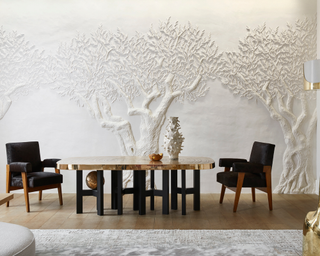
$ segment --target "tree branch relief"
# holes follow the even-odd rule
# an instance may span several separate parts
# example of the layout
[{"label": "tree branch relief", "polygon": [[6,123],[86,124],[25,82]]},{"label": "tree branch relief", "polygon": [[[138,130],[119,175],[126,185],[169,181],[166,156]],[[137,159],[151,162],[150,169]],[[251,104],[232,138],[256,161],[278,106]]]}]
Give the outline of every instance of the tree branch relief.
[{"label": "tree branch relief", "polygon": [[[223,60],[223,68],[219,75],[223,84],[228,87],[231,92],[240,96],[260,101],[268,111],[271,117],[279,122],[287,146],[283,156],[283,171],[274,192],[279,193],[315,193],[315,179],[310,162],[310,138],[316,126],[316,110],[311,111],[307,106],[308,103],[315,100],[315,93],[303,91],[303,77],[302,68],[305,61],[316,58],[316,21],[306,19],[302,21],[298,20],[294,26],[287,25],[287,29],[280,32],[278,28],[273,30],[264,25],[252,30],[248,29],[248,34],[239,44],[239,52],[227,52]],[[307,123],[307,130],[302,124]]]},{"label": "tree branch relief", "polygon": [[0,97],[0,120],[3,118],[9,109],[12,103],[12,96],[25,95],[31,90],[37,88],[41,84],[44,71],[45,62],[44,60],[43,53],[39,53],[34,46],[29,46],[29,42],[25,41],[24,35],[20,35],[16,32],[6,33],[1,26],[0,31]]},{"label": "tree branch relief", "polygon": [[[186,101],[195,101],[206,94],[209,89],[206,82],[209,79],[215,79],[215,73],[219,68],[218,64],[221,54],[217,54],[217,47],[211,37],[198,29],[193,27],[189,24],[182,26],[177,22],[173,24],[169,18],[166,22],[161,22],[157,31],[152,26],[147,35],[137,34],[131,38],[125,35],[119,30],[115,33],[107,32],[101,27],[88,38],[83,35],[79,35],[69,44],[61,45],[55,59],[55,68],[52,73],[52,78],[55,82],[53,88],[63,95],[67,95],[81,105],[86,107],[102,126],[114,133],[118,140],[122,155],[146,155],[159,152],[159,138],[161,129],[165,121],[167,111],[173,101],[182,103]],[[140,136],[137,140],[133,134],[130,122],[123,117],[112,115],[112,104],[118,100],[122,101],[127,105],[127,115],[140,117]],[[160,98],[159,104],[154,111],[150,108],[150,104]],[[135,106],[133,102],[136,97],[142,97],[141,106]],[[124,177],[125,186],[132,178],[132,174],[128,173]]]}]

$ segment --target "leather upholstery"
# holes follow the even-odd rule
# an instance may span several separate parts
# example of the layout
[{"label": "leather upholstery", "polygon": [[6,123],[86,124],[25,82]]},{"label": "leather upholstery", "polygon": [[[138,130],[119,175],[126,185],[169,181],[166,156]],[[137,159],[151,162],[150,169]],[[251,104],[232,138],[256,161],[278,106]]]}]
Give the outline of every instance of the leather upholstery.
[{"label": "leather upholstery", "polygon": [[[62,175],[60,174],[55,173],[51,172],[32,172],[27,174],[28,183],[28,187],[36,187],[50,185],[55,184],[62,183],[63,179]],[[12,176],[11,182],[11,186],[14,186],[23,187],[23,185],[21,175],[13,177]]]},{"label": "leather upholstery", "polygon": [[56,163],[61,159],[46,159],[42,161],[42,166],[43,168],[48,167],[56,168]]},{"label": "leather upholstery", "polygon": [[254,142],[252,149],[250,158],[249,162],[254,163],[258,163],[267,166],[272,166],[273,162],[274,151],[275,149],[275,145],[271,144],[258,142]]},{"label": "leather upholstery", "polygon": [[217,181],[228,187],[237,187],[238,172],[244,172],[246,173],[244,178],[243,187],[266,187],[266,180],[265,175],[263,172],[263,166],[272,166],[275,147],[275,145],[267,143],[258,142],[254,142],[251,153],[249,163],[245,159],[229,158],[221,158],[219,161],[219,166],[226,167],[232,167],[232,172],[221,172],[217,173]]},{"label": "leather upholstery", "polygon": [[257,163],[253,163],[249,162],[245,163],[237,162],[233,164],[233,171],[236,172],[243,172],[258,173],[262,173],[263,171],[263,167],[264,165]]},{"label": "leather upholstery", "polygon": [[[275,145],[267,143],[255,142],[253,144],[249,162],[243,159],[224,158],[219,160],[219,165],[225,167],[225,171],[217,173],[217,182],[222,183],[220,198],[220,204],[222,204],[226,188],[229,188],[236,192],[234,201],[233,212],[236,212],[238,205],[242,187],[250,187],[252,192],[252,201],[255,202],[255,189],[258,189],[268,194],[269,211],[273,210],[272,201],[271,172]],[[230,172],[230,167],[232,168]]]},{"label": "leather upholstery", "polygon": [[32,166],[32,171],[34,172],[38,172],[42,171],[42,166],[41,162],[40,153],[39,143],[37,142],[25,142],[21,143],[8,143],[6,144],[7,156],[7,163],[9,164],[13,162],[30,162]]},{"label": "leather upholstery", "polygon": [[[263,173],[264,178],[261,178],[260,174],[250,173],[246,173],[244,179],[243,183],[243,187],[266,187],[266,181],[265,176]],[[238,173],[236,172],[220,172],[218,173],[217,174],[217,181],[228,187],[237,187]]]},{"label": "leather upholstery", "polygon": [[58,184],[63,182],[63,178],[61,174],[57,173],[49,172],[43,172],[43,167],[56,167],[56,163],[60,159],[47,159],[42,162],[40,156],[40,150],[38,142],[23,142],[19,143],[6,143],[7,157],[7,162],[10,166],[11,178],[11,186],[23,187],[22,181],[21,172],[27,172],[28,184],[29,187],[35,187],[47,185]]},{"label": "leather upholstery", "polygon": [[233,163],[238,162],[247,162],[247,160],[246,159],[232,158],[220,158],[219,161],[219,166],[222,167],[232,167],[233,165]]},{"label": "leather upholstery", "polygon": [[13,172],[17,173],[26,172],[32,172],[32,167],[31,163],[27,162],[28,163],[22,162],[12,162],[14,163],[10,163],[10,171]]}]

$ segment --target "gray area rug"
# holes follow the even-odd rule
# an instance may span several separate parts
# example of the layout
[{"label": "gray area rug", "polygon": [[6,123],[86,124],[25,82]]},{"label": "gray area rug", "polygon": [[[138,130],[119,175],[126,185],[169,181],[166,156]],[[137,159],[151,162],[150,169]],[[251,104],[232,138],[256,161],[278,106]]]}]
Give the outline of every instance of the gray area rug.
[{"label": "gray area rug", "polygon": [[81,256],[92,256],[109,255],[113,256],[126,255],[181,255],[185,256],[194,255],[227,256],[256,256],[260,255],[267,256],[284,255],[293,256],[302,255],[302,243],[303,235],[301,230],[100,230],[78,229],[53,229],[33,229],[36,241],[36,256],[74,255]]}]

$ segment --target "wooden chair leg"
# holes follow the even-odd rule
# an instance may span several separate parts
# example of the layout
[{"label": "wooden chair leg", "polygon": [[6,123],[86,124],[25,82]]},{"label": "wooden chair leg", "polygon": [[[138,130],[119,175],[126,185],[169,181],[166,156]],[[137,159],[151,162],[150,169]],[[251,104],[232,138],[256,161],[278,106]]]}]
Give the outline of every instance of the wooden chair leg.
[{"label": "wooden chair leg", "polygon": [[255,193],[255,188],[253,187],[251,188],[252,194],[252,201],[255,202],[256,201],[255,198],[256,200]]},{"label": "wooden chair leg", "polygon": [[[40,190],[39,193],[39,201],[43,200],[42,199],[42,190]],[[44,172],[44,168],[42,168],[42,172]]]},{"label": "wooden chair leg", "polygon": [[266,189],[268,190],[268,194],[267,192],[268,195],[269,209],[271,212],[273,210],[272,199],[272,193],[271,188]]},{"label": "wooden chair leg", "polygon": [[273,210],[272,199],[272,191],[270,186],[267,186],[267,194],[268,198],[269,210],[272,211]]},{"label": "wooden chair leg", "polygon": [[28,212],[30,212],[29,200],[28,191],[27,173],[23,172],[21,174],[23,183],[24,195],[25,196],[26,210]]},{"label": "wooden chair leg", "polygon": [[246,173],[238,173],[238,178],[236,191],[234,205],[233,212],[236,212],[240,196],[242,187],[245,174]]},{"label": "wooden chair leg", "polygon": [[223,184],[221,188],[220,201],[220,203],[221,205],[223,201],[226,188],[225,184],[224,186]]},{"label": "wooden chair leg", "polygon": [[272,194],[271,177],[271,166],[266,166],[265,165],[264,170],[266,176],[267,192],[268,197],[269,209],[271,211],[273,210],[272,199]]},{"label": "wooden chair leg", "polygon": [[[11,177],[10,170],[10,166],[8,165],[6,165],[6,193],[10,193],[10,181]],[[6,207],[9,207],[9,201],[6,202]]]},{"label": "wooden chair leg", "polygon": [[61,204],[59,205],[63,205],[63,201],[62,194],[61,183],[58,187],[59,202]]}]

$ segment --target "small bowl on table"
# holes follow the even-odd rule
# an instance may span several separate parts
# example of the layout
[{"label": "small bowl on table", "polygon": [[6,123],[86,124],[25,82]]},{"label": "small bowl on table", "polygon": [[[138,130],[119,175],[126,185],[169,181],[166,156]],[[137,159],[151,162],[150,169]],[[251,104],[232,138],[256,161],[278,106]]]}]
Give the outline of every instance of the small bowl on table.
[{"label": "small bowl on table", "polygon": [[162,159],[163,155],[162,153],[158,154],[150,154],[149,157],[152,161],[160,161]]}]

